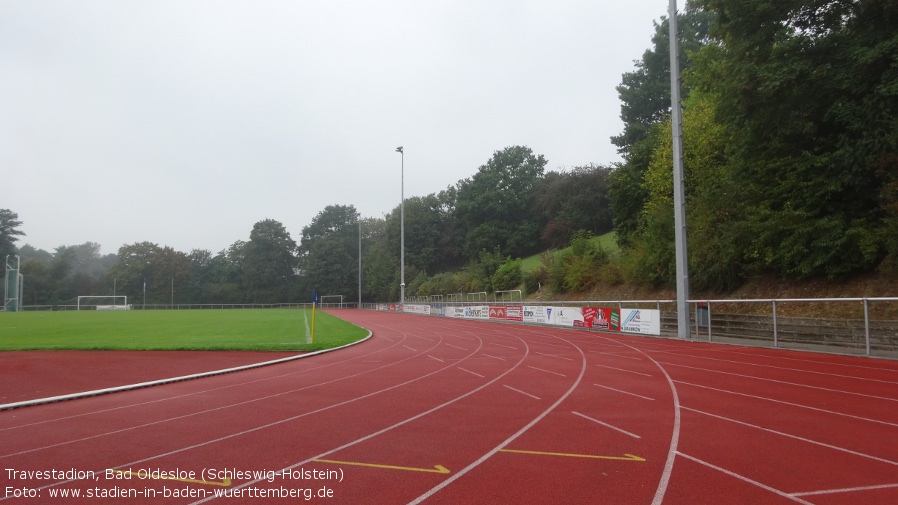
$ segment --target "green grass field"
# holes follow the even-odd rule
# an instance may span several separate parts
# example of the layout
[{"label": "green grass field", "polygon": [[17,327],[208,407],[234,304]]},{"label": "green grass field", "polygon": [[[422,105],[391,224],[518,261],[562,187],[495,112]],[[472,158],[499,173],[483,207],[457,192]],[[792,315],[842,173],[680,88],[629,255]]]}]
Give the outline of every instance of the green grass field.
[{"label": "green grass field", "polygon": [[0,313],[0,350],[51,350],[55,349],[108,350],[243,350],[266,351],[302,350],[307,351],[337,347],[361,339],[367,335],[367,331],[320,311],[316,312],[314,343],[306,345],[306,317],[310,326],[312,322],[311,310],[297,309],[231,309],[233,310],[86,311]]}]

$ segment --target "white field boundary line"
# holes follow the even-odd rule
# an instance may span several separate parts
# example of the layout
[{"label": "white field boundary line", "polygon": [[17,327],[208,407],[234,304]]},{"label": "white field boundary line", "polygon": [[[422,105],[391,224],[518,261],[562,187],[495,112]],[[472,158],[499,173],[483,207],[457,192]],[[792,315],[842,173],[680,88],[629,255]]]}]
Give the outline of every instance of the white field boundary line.
[{"label": "white field boundary line", "polygon": [[0,411],[77,399],[137,389],[226,374],[283,363],[318,355],[347,348],[369,340],[373,333],[368,330],[368,335],[357,341],[339,347],[306,353],[274,360],[224,369],[170,378],[95,390],[17,402],[4,404],[0,404]]},{"label": "white field boundary line", "polygon": [[885,397],[829,388],[785,381],[768,378],[710,369],[703,368],[667,362],[661,362],[667,365],[686,368],[708,372],[735,376],[745,378],[776,383],[825,391],[833,393],[838,393],[869,398],[887,401],[898,402],[897,398]]},{"label": "white field boundary line", "polygon": [[774,434],[834,450],[888,464],[898,467],[898,462],[863,453],[849,449],[783,432],[726,417],[687,407],[682,407],[682,409],[710,417],[722,420]]},{"label": "white field boundary line", "polygon": [[[143,459],[95,470],[98,475],[109,469],[113,469],[132,466],[144,463],[156,459],[173,455],[227,440],[289,422],[305,417],[336,408],[392,390],[409,384],[446,370],[455,365],[449,365],[415,378],[410,379],[404,382],[397,384],[359,396],[294,416],[244,430],[201,442],[188,446],[144,458]],[[38,491],[74,482],[79,479],[70,479],[47,484],[33,489]],[[320,455],[296,465],[283,469],[290,470],[302,464],[308,463],[315,459],[319,459],[335,452],[340,449],[338,448]],[[344,448],[355,444],[373,437],[374,435],[373,434],[340,447]],[[246,483],[233,489],[238,489],[259,482],[266,479],[262,478],[252,483]],[[462,396],[467,396],[489,385],[489,382]],[[4,497],[0,497],[0,503],[14,496],[10,495]],[[394,427],[404,424],[411,420],[407,420],[396,424]],[[379,434],[393,428],[389,427],[377,433]],[[197,503],[214,499],[214,497],[210,497]],[[479,348],[469,355],[472,356],[480,349]],[[398,362],[405,361],[412,358],[406,358]],[[431,410],[436,410],[442,406],[438,406]],[[510,372],[510,370],[502,374],[503,376]],[[175,419],[189,416],[179,416]],[[495,379],[491,382],[498,380],[501,376]],[[220,407],[212,410],[217,410],[224,407]],[[35,452],[33,450],[24,452]],[[419,414],[416,418],[420,416],[424,414]]]},{"label": "white field boundary line", "polygon": [[[0,428],[0,432],[56,422],[64,421],[76,418],[100,414],[174,400],[233,388],[249,386],[258,383],[281,379],[298,374],[309,373],[359,359],[363,362],[379,363],[379,360],[372,361],[363,359],[378,353],[387,351],[398,344],[387,338],[382,337],[393,345],[377,350],[369,354],[292,372],[271,376],[256,380],[207,389],[179,395],[171,396],[154,400],[130,404],[117,407],[107,408],[71,415],[13,426]],[[287,393],[296,391],[291,389]]]},{"label": "white field boundary line", "polygon": [[776,399],[727,390],[697,384],[679,380],[675,380],[674,382],[681,384],[719,392],[777,403],[790,406],[849,418],[893,427],[898,427],[898,423],[894,423],[886,421],[858,416],[851,414],[790,402]]},{"label": "white field boundary line", "polygon": [[812,503],[786,493],[744,476],[717,466],[681,452],[676,453],[684,458],[695,462],[699,464],[720,472],[760,488],[773,493],[797,503],[808,505],[813,505]]}]

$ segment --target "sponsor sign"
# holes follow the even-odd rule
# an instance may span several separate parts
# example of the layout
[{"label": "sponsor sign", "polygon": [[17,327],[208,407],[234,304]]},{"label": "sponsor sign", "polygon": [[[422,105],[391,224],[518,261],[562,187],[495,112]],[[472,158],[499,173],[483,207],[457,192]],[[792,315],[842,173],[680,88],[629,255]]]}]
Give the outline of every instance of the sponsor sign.
[{"label": "sponsor sign", "polygon": [[621,309],[621,331],[626,332],[643,334],[660,335],[660,311],[656,309]]},{"label": "sponsor sign", "polygon": [[412,304],[406,304],[404,307],[404,312],[416,314],[431,315],[431,309],[430,305]]},{"label": "sponsor sign", "polygon": [[485,320],[489,319],[489,306],[469,306],[464,308],[464,318],[469,319],[474,319]]},{"label": "sponsor sign", "polygon": [[497,319],[506,320],[506,307],[502,306],[489,306],[489,319]]},{"label": "sponsor sign", "polygon": [[584,327],[585,323],[582,308],[578,307],[550,307],[549,316],[550,324],[569,327]]},{"label": "sponsor sign", "polygon": [[506,306],[506,320],[515,321],[523,321],[523,306]]},{"label": "sponsor sign", "polygon": [[522,309],[522,320],[527,323],[544,324],[548,324],[549,320],[547,313],[547,307],[543,306],[524,306]]},{"label": "sponsor sign", "polygon": [[619,309],[615,308],[595,307],[587,307],[583,309],[584,321],[587,328],[608,331],[620,331],[620,316]]}]

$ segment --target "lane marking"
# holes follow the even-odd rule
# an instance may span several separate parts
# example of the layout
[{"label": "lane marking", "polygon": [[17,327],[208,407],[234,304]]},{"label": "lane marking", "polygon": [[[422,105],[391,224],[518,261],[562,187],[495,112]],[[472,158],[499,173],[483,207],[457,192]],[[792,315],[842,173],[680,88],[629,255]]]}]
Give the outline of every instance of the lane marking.
[{"label": "lane marking", "polygon": [[489,354],[483,353],[483,356],[496,359],[503,361],[505,361],[505,358],[491,355]]},{"label": "lane marking", "polygon": [[790,438],[835,450],[896,466],[898,466],[898,462],[855,451],[845,448],[794,435],[730,418],[687,407],[682,407],[682,409],[691,411],[700,414],[734,423]]},{"label": "lane marking", "polygon": [[540,352],[534,352],[534,354],[542,355],[543,356],[550,357],[567,360],[570,361],[574,361],[573,358],[570,358],[563,356],[551,354]]},{"label": "lane marking", "polygon": [[898,427],[898,424],[885,421],[857,416],[850,414],[799,404],[771,398],[758,396],[749,394],[715,388],[708,386],[700,385],[682,381],[674,381],[678,383],[700,388],[756,399],[768,401],[772,402],[806,409],[856,419],[889,426]]},{"label": "lane marking", "polygon": [[403,348],[404,347],[411,350],[415,352],[417,352],[417,350],[407,345],[403,344]]},{"label": "lane marking", "polygon": [[820,375],[858,380],[891,384],[898,384],[898,381],[869,378],[847,375],[810,370],[800,369],[748,362],[703,356],[697,356],[685,354],[676,354],[677,356],[716,361],[766,368],[771,368],[781,370]]},{"label": "lane marking", "polygon": [[131,476],[154,480],[168,480],[196,484],[229,487],[232,482],[230,478],[224,478],[221,482],[172,477],[166,476],[153,476],[152,473],[138,475],[138,472],[118,470],[111,470],[118,474],[131,477]]},{"label": "lane marking", "polygon": [[494,342],[490,342],[491,345],[494,345],[503,347],[515,350],[519,349],[517,347],[501,344]]},{"label": "lane marking", "polygon": [[445,345],[458,349],[465,351],[468,351],[469,349],[455,345],[447,343]]},{"label": "lane marking", "polygon": [[628,356],[617,353],[613,353],[597,351],[589,351],[597,354],[613,356],[614,357],[630,359],[642,361],[642,358],[640,358],[633,356]]},{"label": "lane marking", "polygon": [[528,365],[529,368],[540,371],[556,375],[563,377],[566,377],[566,375],[561,373],[556,372]]},{"label": "lane marking", "polygon": [[485,378],[485,376],[480,374],[466,369],[461,367],[457,367],[461,370],[470,374],[477,376],[481,378]]},{"label": "lane marking", "polygon": [[506,449],[500,449],[499,452],[535,455],[555,456],[562,457],[584,458],[593,459],[616,460],[641,462],[645,462],[646,460],[638,456],[626,453],[622,456],[591,455],[587,454],[578,454],[535,451]]},{"label": "lane marking", "polygon": [[882,400],[898,402],[898,398],[884,397],[873,395],[829,388],[785,381],[767,378],[722,371],[684,365],[674,363],[664,362],[664,364],[703,371],[728,375],[758,380],[814,389],[832,392],[852,395]]},{"label": "lane marking", "polygon": [[599,384],[593,384],[595,386],[606,389],[633,396],[641,398],[652,401],[656,399],[649,397],[630,392],[610,387]]},{"label": "lane marking", "polygon": [[815,491],[807,492],[790,493],[791,496],[806,496],[841,493],[860,491],[876,490],[881,489],[898,488],[898,483],[891,483],[893,484],[888,484],[865,486],[857,487]]},{"label": "lane marking", "polygon": [[652,377],[652,375],[647,373],[639,372],[631,370],[612,367],[604,365],[596,365],[596,366],[604,368],[631,373],[649,377]]},{"label": "lane marking", "polygon": [[541,400],[541,398],[532,394],[525,392],[510,386],[506,385],[504,385],[504,387],[521,394],[528,396],[537,400]]},{"label": "lane marking", "polygon": [[617,427],[586,415],[572,410],[572,413],[583,418],[619,432],[637,439],[641,438],[640,436]]},{"label": "lane marking", "polygon": [[738,479],[761,488],[798,503],[806,505],[813,505],[813,504],[794,496],[792,496],[784,492],[761,483],[741,475],[688,455],[678,451],[678,455],[685,458]]},{"label": "lane marking", "polygon": [[452,472],[442,465],[436,465],[432,468],[421,468],[399,466],[380,464],[332,460],[324,459],[314,459],[313,462],[327,463],[341,465],[359,466],[383,469],[422,472],[429,473],[448,474]]},{"label": "lane marking", "polygon": [[442,363],[444,360],[435,357],[431,355],[428,355],[428,357]]}]

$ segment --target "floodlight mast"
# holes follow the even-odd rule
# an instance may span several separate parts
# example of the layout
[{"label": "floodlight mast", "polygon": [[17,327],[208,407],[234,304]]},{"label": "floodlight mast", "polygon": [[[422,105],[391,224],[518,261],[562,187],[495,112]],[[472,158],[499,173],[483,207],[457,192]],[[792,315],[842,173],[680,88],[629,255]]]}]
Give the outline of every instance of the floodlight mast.
[{"label": "floodlight mast", "polygon": [[400,285],[400,302],[403,306],[405,302],[405,278],[404,274],[405,270],[404,266],[404,153],[403,146],[399,146],[395,150],[401,154],[401,202],[400,209],[401,231],[401,249],[400,268],[401,272]]},{"label": "floodlight mast", "polygon": [[683,161],[682,120],[681,97],[680,93],[681,77],[679,57],[679,33],[676,0],[670,0],[669,9],[669,37],[670,41],[672,136],[673,158],[673,178],[675,225],[676,278],[677,294],[677,316],[678,338],[686,339],[690,336],[688,299],[689,297],[688,262],[686,217],[685,181]]}]

